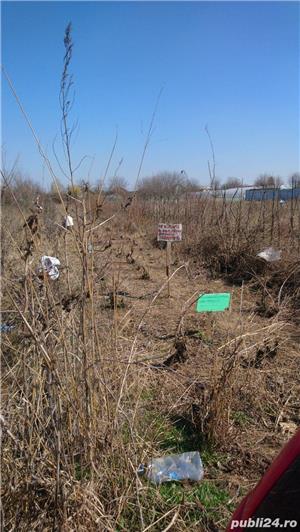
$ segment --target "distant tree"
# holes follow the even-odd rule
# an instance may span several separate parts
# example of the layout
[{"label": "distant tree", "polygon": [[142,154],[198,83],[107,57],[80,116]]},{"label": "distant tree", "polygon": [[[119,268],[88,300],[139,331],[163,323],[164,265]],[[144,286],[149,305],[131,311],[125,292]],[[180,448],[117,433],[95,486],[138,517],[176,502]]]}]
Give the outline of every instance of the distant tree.
[{"label": "distant tree", "polygon": [[211,179],[211,187],[214,191],[215,190],[221,189],[221,182],[219,178],[215,177],[212,181]]},{"label": "distant tree", "polygon": [[127,190],[128,186],[128,184],[125,178],[121,176],[116,176],[116,175],[112,177],[111,177],[108,182],[107,189],[108,192],[113,192],[118,190],[119,189],[123,189]]},{"label": "distant tree", "polygon": [[283,181],[281,177],[268,174],[262,174],[255,180],[254,185],[257,186],[262,186],[268,188],[278,187],[282,185]]},{"label": "distant tree", "polygon": [[1,177],[1,200],[7,201],[12,198],[9,192],[9,188],[11,188],[13,183],[18,177],[19,173],[17,167],[18,161],[18,157],[15,161],[11,169],[8,168],[6,162],[6,154],[2,146]]},{"label": "distant tree", "polygon": [[222,186],[222,188],[227,189],[233,188],[237,188],[242,186],[242,182],[239,178],[229,177],[226,181]]},{"label": "distant tree", "polygon": [[80,185],[76,184],[71,185],[70,183],[67,188],[67,195],[75,198],[79,198],[81,195],[81,189]]},{"label": "distant tree", "polygon": [[300,187],[300,172],[294,172],[289,178],[289,185],[293,188],[295,188]]},{"label": "distant tree", "polygon": [[188,177],[187,172],[186,174],[185,170],[181,170],[180,175],[184,177],[184,185],[185,191],[190,192],[198,191],[201,187],[196,179]]},{"label": "distant tree", "polygon": [[194,180],[189,179],[186,174],[175,172],[161,172],[161,173],[142,179],[139,184],[138,189],[140,195],[147,198],[154,197],[154,198],[175,197],[180,195],[185,192],[193,191],[199,188]]},{"label": "distant tree", "polygon": [[80,181],[80,185],[82,192],[87,192],[91,190],[91,186],[88,180],[83,179]]},{"label": "distant tree", "polygon": [[64,193],[66,187],[62,184],[62,182],[57,179],[56,178],[56,183],[53,181],[51,182],[50,191],[52,195],[54,195],[58,194],[58,192],[57,188],[59,189],[60,193]]},{"label": "distant tree", "polygon": [[[10,182],[9,187],[13,193],[18,202],[22,208],[30,208],[38,195],[42,200],[45,195],[45,190],[44,190],[42,182],[38,182],[34,181],[29,177],[25,176],[19,171],[17,171],[12,181]],[[11,202],[11,195],[10,192],[7,196],[8,201]]]},{"label": "distant tree", "polygon": [[10,183],[16,179],[18,177],[19,173],[18,166],[19,157],[18,155],[10,168],[9,167],[7,161],[7,155],[4,146],[2,146],[1,151],[1,187],[8,187]]}]

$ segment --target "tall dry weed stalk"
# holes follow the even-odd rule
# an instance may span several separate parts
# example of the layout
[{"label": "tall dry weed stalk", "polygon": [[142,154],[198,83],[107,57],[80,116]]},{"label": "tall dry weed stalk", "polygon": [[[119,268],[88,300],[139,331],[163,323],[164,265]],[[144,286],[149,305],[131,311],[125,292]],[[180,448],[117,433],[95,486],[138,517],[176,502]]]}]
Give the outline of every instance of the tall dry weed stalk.
[{"label": "tall dry weed stalk", "polygon": [[[4,336],[2,344],[3,360],[3,439],[2,456],[4,487],[3,498],[5,528],[13,530],[35,530],[42,525],[43,530],[84,529],[115,530],[115,524],[123,510],[128,492],[138,505],[138,492],[132,488],[132,473],[144,445],[142,440],[136,445],[132,417],[136,413],[126,410],[125,405],[139,385],[134,367],[130,365],[130,357],[134,357],[136,347],[131,347],[128,365],[118,363],[120,346],[118,329],[113,335],[109,330],[109,320],[102,318],[100,304],[94,250],[94,235],[101,236],[102,227],[121,214],[131,203],[120,208],[118,212],[100,222],[91,206],[88,191],[83,192],[80,198],[70,195],[66,199],[58,185],[58,180],[19,99],[11,81],[5,71],[6,77],[20,109],[28,124],[56,187],[61,206],[61,215],[73,214],[76,224],[68,231],[61,226],[55,235],[43,234],[38,242],[33,234],[33,245],[26,257],[17,245],[14,249],[15,269],[3,272],[5,282],[3,300],[14,316],[15,332],[10,336]],[[61,132],[66,164],[66,171],[59,160],[59,165],[74,190],[77,166],[73,164],[71,142],[75,126],[69,127],[69,114],[72,107],[72,77],[69,73],[73,47],[70,23],[66,29],[64,41],[65,52],[60,91],[60,104],[62,113]],[[51,282],[46,272],[39,272],[37,268],[41,254],[54,255],[54,249],[63,250],[65,275],[59,283]],[[138,180],[153,127],[155,108],[139,166]],[[26,225],[26,215],[14,195],[13,189],[7,180],[7,186]],[[124,444],[124,425],[130,433],[130,446]],[[20,285],[14,283],[15,276],[20,276]]]}]

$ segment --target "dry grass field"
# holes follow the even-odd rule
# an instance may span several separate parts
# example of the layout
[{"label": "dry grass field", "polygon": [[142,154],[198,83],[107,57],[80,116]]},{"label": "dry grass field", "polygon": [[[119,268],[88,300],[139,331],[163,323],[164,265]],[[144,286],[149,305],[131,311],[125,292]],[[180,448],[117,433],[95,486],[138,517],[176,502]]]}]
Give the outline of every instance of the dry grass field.
[{"label": "dry grass field", "polygon": [[[46,194],[39,200],[44,209],[37,214],[37,227],[26,224],[33,205],[8,187],[2,199],[2,322],[15,327],[2,335],[2,526],[7,531],[61,530],[66,531],[222,531],[239,501],[256,483],[280,449],[300,425],[300,332],[300,203],[224,201],[218,199],[184,198],[177,201],[144,201],[136,195],[126,208],[126,201],[106,202],[95,208],[95,194],[82,190],[76,199],[63,195],[60,199]],[[156,487],[137,475],[138,466],[156,456],[190,450],[200,450],[206,475],[200,483],[169,483]],[[158,222],[183,223],[183,241],[173,244],[169,298],[166,279],[166,252],[156,239]],[[195,313],[195,302],[200,293],[231,292],[231,310],[218,313]],[[38,269],[42,255],[56,256],[61,262],[59,279],[53,280]],[[282,250],[282,260],[270,264],[257,257],[258,252],[270,245]],[[60,226],[67,209],[74,218],[74,226],[69,232]]]}]

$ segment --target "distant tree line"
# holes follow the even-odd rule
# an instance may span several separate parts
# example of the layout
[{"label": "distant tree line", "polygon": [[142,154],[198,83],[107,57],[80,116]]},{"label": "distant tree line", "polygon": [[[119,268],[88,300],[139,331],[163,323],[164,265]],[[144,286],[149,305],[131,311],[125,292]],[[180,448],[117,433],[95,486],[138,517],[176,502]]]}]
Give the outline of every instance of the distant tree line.
[{"label": "distant tree line", "polygon": [[[283,180],[280,176],[274,176],[270,174],[262,174],[254,180],[253,186],[259,187],[272,188],[277,188],[285,184]],[[227,190],[226,189],[242,187],[243,183],[241,179],[237,178],[233,178],[229,177],[224,184],[220,185],[218,179],[219,188]],[[288,181],[288,185],[295,188],[300,186],[300,172],[295,172],[289,177]]]},{"label": "distant tree line", "polygon": [[157,199],[165,197],[176,197],[180,196],[184,193],[199,190],[199,186],[195,180],[188,178],[186,174],[181,172],[162,172],[152,176],[143,178],[138,185],[138,191],[139,196],[146,199],[151,198]]},{"label": "distant tree line", "polygon": [[221,188],[225,189],[238,188],[242,186],[242,180],[238,179],[240,178],[229,177],[225,183],[223,184]]},{"label": "distant tree line", "polygon": [[255,180],[254,184],[255,186],[259,186],[267,188],[276,188],[280,187],[283,183],[283,181],[281,177],[267,174],[262,174]]},{"label": "distant tree line", "polygon": [[[170,172],[166,171],[141,179],[139,183],[136,191],[139,197],[145,199],[176,198],[186,193],[203,190],[204,187],[199,184],[196,180],[188,178],[185,172]],[[29,177],[23,175],[19,170],[15,169],[11,172],[2,169],[1,196],[2,202],[10,204],[13,199],[12,193],[21,204],[30,204],[35,196],[46,197],[47,193],[43,185],[43,180],[33,180]],[[79,196],[82,191],[92,191],[97,192],[99,189],[99,185],[93,187],[88,181],[82,180],[77,184],[73,184],[73,188],[70,184],[57,183],[60,193],[65,193],[74,196]],[[121,176],[114,176],[109,179],[104,187],[105,193],[112,194],[126,193],[129,189],[127,180]],[[262,174],[250,185],[259,187],[274,188],[281,186],[284,183],[281,177],[268,174]],[[223,185],[217,177],[213,184],[213,189],[224,189],[238,188],[245,185],[240,178],[229,177]],[[289,177],[288,182],[289,186],[295,188],[300,187],[300,172],[295,172]],[[53,198],[57,196],[57,188],[56,184],[52,183],[49,191]]]}]

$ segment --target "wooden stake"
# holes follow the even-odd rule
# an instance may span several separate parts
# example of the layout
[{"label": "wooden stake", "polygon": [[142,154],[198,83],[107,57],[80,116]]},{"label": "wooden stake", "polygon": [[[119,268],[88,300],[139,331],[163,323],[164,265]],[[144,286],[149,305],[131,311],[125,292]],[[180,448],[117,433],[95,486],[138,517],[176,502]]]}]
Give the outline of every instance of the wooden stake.
[{"label": "wooden stake", "polygon": [[167,288],[168,290],[168,297],[170,297],[170,284],[169,280],[170,274],[171,256],[171,247],[172,243],[171,241],[167,241],[166,250],[166,273],[168,280]]}]

